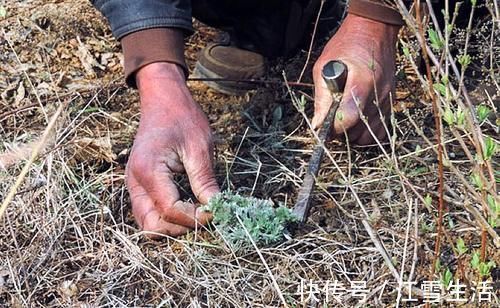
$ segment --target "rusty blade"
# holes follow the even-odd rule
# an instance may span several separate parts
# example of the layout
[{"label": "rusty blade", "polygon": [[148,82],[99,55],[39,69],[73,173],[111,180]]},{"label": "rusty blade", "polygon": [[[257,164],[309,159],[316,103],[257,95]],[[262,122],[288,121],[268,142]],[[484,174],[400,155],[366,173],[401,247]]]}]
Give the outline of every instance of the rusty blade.
[{"label": "rusty blade", "polygon": [[316,180],[324,153],[324,143],[332,127],[339,104],[339,101],[335,101],[331,106],[328,114],[318,134],[319,142],[315,147],[308,165],[308,169],[301,186],[299,190],[297,201],[293,209],[294,213],[302,223],[306,221],[309,215],[311,204],[312,192],[314,188]]},{"label": "rusty blade", "polygon": [[[299,222],[304,223],[308,218],[311,207],[311,201],[312,195],[324,152],[324,143],[331,131],[340,102],[340,101],[333,100],[326,118],[319,132],[318,136],[319,142],[315,147],[311,158],[309,162],[308,169],[303,181],[302,185],[299,190],[297,201],[293,209],[294,214],[298,217]],[[347,68],[345,64],[340,61],[329,61],[323,68],[322,76],[331,92],[339,92],[343,91],[347,76]]]}]

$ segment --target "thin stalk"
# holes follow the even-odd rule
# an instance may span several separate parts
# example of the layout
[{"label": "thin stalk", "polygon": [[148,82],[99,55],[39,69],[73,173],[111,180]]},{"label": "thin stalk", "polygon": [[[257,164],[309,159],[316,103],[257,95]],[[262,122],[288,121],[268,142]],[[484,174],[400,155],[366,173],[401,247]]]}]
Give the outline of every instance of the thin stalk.
[{"label": "thin stalk", "polygon": [[[442,222],[444,214],[444,202],[443,195],[444,197],[443,156],[443,146],[441,140],[441,129],[440,112],[437,103],[437,99],[433,89],[432,80],[433,80],[431,70],[430,63],[424,41],[422,41],[422,49],[423,57],[425,62],[429,94],[431,98],[436,130],[436,141],[438,145],[438,179],[439,183],[438,190],[438,216],[436,224],[437,228],[437,234],[434,251],[435,255],[432,268],[432,275],[435,271],[435,266],[439,257],[442,233]],[[420,1],[414,1],[416,9],[416,16],[417,26],[421,36],[423,39],[425,37],[420,14]]]}]

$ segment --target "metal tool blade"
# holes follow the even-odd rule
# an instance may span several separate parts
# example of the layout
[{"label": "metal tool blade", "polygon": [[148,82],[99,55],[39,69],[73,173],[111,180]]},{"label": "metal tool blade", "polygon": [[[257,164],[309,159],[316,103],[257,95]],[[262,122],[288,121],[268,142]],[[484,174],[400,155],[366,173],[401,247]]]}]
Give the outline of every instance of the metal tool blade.
[{"label": "metal tool blade", "polygon": [[[294,214],[298,217],[299,221],[303,223],[307,220],[311,207],[311,201],[312,195],[324,152],[324,143],[326,139],[331,131],[340,102],[334,100],[331,105],[328,113],[319,132],[318,136],[319,142],[315,146],[310,160],[308,165],[308,169],[298,193],[297,201],[293,209]],[[340,61],[333,60],[327,63],[322,70],[322,76],[331,92],[342,92],[344,88],[347,76],[347,68],[345,64]]]}]

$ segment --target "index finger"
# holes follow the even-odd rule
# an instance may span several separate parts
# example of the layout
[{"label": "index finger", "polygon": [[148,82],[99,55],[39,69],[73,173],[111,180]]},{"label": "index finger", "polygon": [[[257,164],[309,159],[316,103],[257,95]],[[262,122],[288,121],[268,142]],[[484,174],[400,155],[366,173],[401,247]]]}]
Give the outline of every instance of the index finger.
[{"label": "index finger", "polygon": [[132,206],[132,211],[136,222],[143,231],[152,233],[146,235],[151,238],[159,237],[153,233],[163,234],[171,236],[177,236],[182,235],[190,231],[190,228],[172,223],[168,222],[161,218],[159,212],[155,209],[153,201],[151,199],[141,186],[133,180],[130,180],[129,188]]},{"label": "index finger", "polygon": [[143,181],[142,186],[148,195],[153,201],[155,207],[165,221],[191,228],[199,227],[207,223],[211,218],[211,214],[200,210],[195,204],[188,202],[181,201],[178,189],[174,182],[172,173],[165,170],[161,170],[159,171],[154,171],[152,176],[147,178]]}]

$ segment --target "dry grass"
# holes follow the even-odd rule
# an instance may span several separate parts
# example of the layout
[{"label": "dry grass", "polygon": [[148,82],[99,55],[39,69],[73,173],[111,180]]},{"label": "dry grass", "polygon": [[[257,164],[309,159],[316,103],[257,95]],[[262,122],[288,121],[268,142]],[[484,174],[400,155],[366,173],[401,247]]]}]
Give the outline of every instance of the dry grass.
[{"label": "dry grass", "polygon": [[[498,78],[499,74],[498,13],[494,9],[480,29],[471,32],[470,48],[482,51],[471,67],[487,58],[491,68],[478,76],[478,83],[490,86],[469,93],[452,74],[449,51],[434,51],[439,67],[451,77],[446,93],[435,93],[440,111],[470,110],[468,103],[488,105],[494,114],[482,123],[472,122],[473,113],[468,113],[463,126],[443,124],[444,190],[443,228],[439,232],[437,143],[426,75],[418,72],[420,46],[411,28],[401,35],[401,43],[411,56],[399,55],[397,95],[391,119],[390,141],[377,147],[350,147],[338,142],[331,142],[318,179],[317,204],[308,225],[294,237],[274,247],[266,247],[241,255],[233,253],[218,235],[204,231],[177,239],[145,240],[133,222],[124,181],[124,169],[139,117],[137,94],[123,85],[119,48],[102,18],[84,0],[64,1],[31,0],[13,4],[2,2],[9,15],[0,21],[0,153],[12,153],[11,148],[23,148],[6,168],[0,169],[0,201],[4,199],[16,180],[28,157],[25,146],[36,143],[59,104],[68,103],[57,122],[50,141],[36,160],[1,220],[0,237],[0,306],[155,306],[159,307],[244,306],[306,306],[298,291],[303,285],[305,298],[310,290],[338,280],[349,290],[353,281],[366,281],[368,293],[365,301],[348,291],[339,303],[330,296],[329,305],[350,306],[356,305],[395,306],[407,297],[403,281],[418,281],[413,297],[418,297],[423,280],[440,280],[447,268],[470,288],[480,275],[470,264],[474,250],[483,254],[484,259],[499,262],[498,229],[487,225],[493,214],[484,205],[489,195],[497,199],[498,155],[483,163],[474,156],[482,149],[487,136],[498,137]],[[217,94],[193,81],[190,85],[196,98],[207,113],[217,137],[217,177],[222,187],[292,206],[315,139],[307,124],[312,112],[311,94],[271,84],[241,99]],[[308,55],[304,52],[289,60],[277,63],[269,77],[280,78],[283,70],[289,80],[297,79]],[[187,58],[191,66],[197,51],[216,34],[212,29],[201,26],[200,32],[188,40]],[[440,268],[435,268],[435,241],[441,231]],[[471,172],[476,172],[486,185],[478,190],[470,180]],[[186,198],[191,197],[185,177],[178,176]],[[461,237],[469,250],[465,253],[458,253],[457,241]],[[498,282],[498,271],[495,267],[485,280]],[[464,31],[454,43],[462,49],[467,35]],[[495,291],[490,306],[498,305],[498,285],[494,285]],[[308,101],[303,111],[298,103],[303,93]],[[433,71],[434,84],[443,79]],[[326,293],[321,290],[316,296],[323,301]],[[314,59],[320,49],[316,47],[310,57]]]}]

